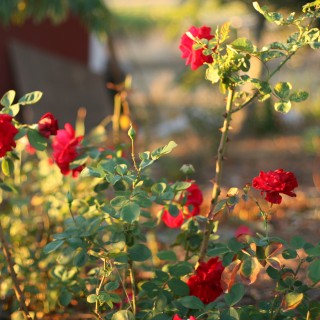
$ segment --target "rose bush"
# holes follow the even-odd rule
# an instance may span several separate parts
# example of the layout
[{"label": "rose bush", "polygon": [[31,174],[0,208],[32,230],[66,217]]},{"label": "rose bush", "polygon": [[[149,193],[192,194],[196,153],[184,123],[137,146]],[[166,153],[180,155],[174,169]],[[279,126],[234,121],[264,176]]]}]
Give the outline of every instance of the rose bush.
[{"label": "rose bush", "polygon": [[[153,150],[136,153],[136,134],[132,125],[127,134],[132,158],[120,156],[122,146],[116,146],[114,150],[106,148],[101,126],[86,137],[85,143],[70,124],[57,131],[54,115],[44,115],[36,125],[21,124],[15,117],[24,105],[37,103],[42,94],[36,91],[25,95],[15,103],[15,91],[10,91],[1,98],[0,122],[1,178],[0,185],[3,203],[0,222],[1,262],[1,292],[9,313],[17,319],[22,313],[26,319],[63,317],[67,318],[82,317],[116,320],[129,319],[160,320],[183,319],[238,320],[253,319],[262,320],[317,319],[320,315],[320,304],[313,291],[320,289],[320,255],[319,244],[310,243],[297,236],[288,241],[269,234],[268,224],[274,207],[269,205],[267,210],[251,194],[249,185],[234,187],[225,190],[222,184],[223,166],[233,113],[240,111],[255,100],[275,99],[274,107],[277,112],[287,113],[294,103],[304,101],[308,95],[303,91],[293,91],[290,83],[284,81],[273,84],[272,77],[303,47],[319,48],[320,30],[311,24],[320,16],[319,2],[315,1],[304,6],[302,14],[295,20],[293,13],[286,18],[254,3],[254,7],[269,21],[279,25],[295,27],[296,31],[284,43],[274,42],[260,50],[248,39],[242,37],[226,43],[230,35],[228,23],[218,28],[213,36],[208,27],[192,28],[182,37],[180,49],[193,70],[205,64],[207,81],[218,83],[222,94],[226,95],[226,104],[217,155],[212,194],[207,212],[200,212],[203,198],[200,186],[190,179],[189,166],[184,166],[182,181],[168,182],[163,176],[157,181],[148,170],[178,146],[172,141]],[[264,223],[264,230],[252,231],[247,229],[233,232],[234,236],[220,240],[219,227],[223,214],[232,211],[239,202],[254,199]],[[263,173],[253,179],[252,187],[260,191],[267,203],[281,204],[282,194],[293,196],[298,184],[293,172],[279,169]],[[250,286],[258,281],[262,271],[273,294],[262,301],[247,302],[243,299]],[[262,79],[251,78],[250,59],[258,59],[268,66],[268,75]],[[25,153],[26,137],[37,153],[30,158]],[[52,146],[51,156],[41,152]],[[52,156],[57,166],[47,166]],[[37,155],[39,159],[38,171],[34,161]],[[155,211],[160,205],[160,217]],[[118,139],[120,132],[114,132]]]}]

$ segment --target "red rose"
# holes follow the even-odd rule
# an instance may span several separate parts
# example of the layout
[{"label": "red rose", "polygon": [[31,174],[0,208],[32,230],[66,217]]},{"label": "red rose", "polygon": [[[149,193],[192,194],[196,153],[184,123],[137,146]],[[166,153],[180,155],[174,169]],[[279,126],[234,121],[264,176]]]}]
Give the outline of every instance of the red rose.
[{"label": "red rose", "polygon": [[[81,136],[75,138],[75,132],[70,123],[66,123],[63,129],[58,130],[56,136],[53,141],[52,145],[53,149],[53,156],[54,160],[57,164],[62,174],[65,175],[69,174],[71,170],[69,166],[72,161],[76,159],[79,154],[77,150],[83,137]],[[77,175],[82,169],[82,165],[72,170],[73,177]]]},{"label": "red rose", "polygon": [[12,150],[16,145],[15,140],[14,142],[14,137],[18,132],[18,131],[12,123],[12,116],[11,116],[7,114],[0,114],[0,157],[4,157],[7,152]]},{"label": "red rose", "polygon": [[[213,59],[211,55],[204,55],[203,51],[207,48],[194,49],[194,44],[196,44],[196,41],[192,39],[185,33],[181,38],[179,49],[182,51],[182,58],[186,59],[186,65],[190,64],[192,70],[195,70],[201,66],[205,63],[212,63]],[[193,36],[193,37],[200,40],[203,39],[211,40],[215,36],[210,34],[212,28],[205,26],[198,28],[193,26],[188,30]]]},{"label": "red rose", "polygon": [[217,299],[221,295],[223,291],[220,282],[222,273],[224,269],[221,261],[217,258],[212,258],[207,262],[200,262],[200,264],[196,270],[196,273],[189,278],[187,283],[190,289],[190,294],[199,298],[203,303],[207,304]]},{"label": "red rose", "polygon": [[50,135],[55,135],[57,134],[58,126],[58,122],[51,113],[48,112],[42,116],[38,122],[38,129],[40,134],[46,138],[49,138]]},{"label": "red rose", "polygon": [[[180,318],[177,314],[175,315],[174,316],[172,320],[183,320],[183,318]],[[196,318],[192,316],[191,317],[186,320],[196,320]]]},{"label": "red rose", "polygon": [[[177,216],[172,216],[168,210],[164,209],[162,216],[162,221],[170,228],[179,228],[183,223],[185,218],[189,218],[198,215],[200,212],[200,207],[203,201],[203,197],[202,193],[197,184],[193,183],[186,190],[179,198],[175,203],[182,206]],[[181,202],[186,202],[182,204]]]},{"label": "red rose", "polygon": [[298,185],[295,175],[291,172],[286,172],[282,169],[278,169],[274,171],[265,172],[261,171],[258,177],[255,177],[252,182],[253,187],[258,190],[261,190],[261,195],[265,194],[265,200],[271,203],[280,204],[282,200],[280,193],[285,194],[292,197],[296,197],[296,195],[293,191]]}]

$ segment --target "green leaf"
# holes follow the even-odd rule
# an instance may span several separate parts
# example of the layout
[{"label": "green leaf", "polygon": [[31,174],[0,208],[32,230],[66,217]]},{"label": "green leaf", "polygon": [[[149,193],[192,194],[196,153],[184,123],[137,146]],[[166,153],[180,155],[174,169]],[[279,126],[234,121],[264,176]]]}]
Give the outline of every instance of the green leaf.
[{"label": "green leaf", "polygon": [[111,320],[135,320],[135,318],[131,311],[127,310],[121,310],[113,314]]},{"label": "green leaf", "polygon": [[159,295],[159,293],[161,290],[158,285],[151,281],[147,281],[143,283],[141,287],[145,293],[149,296],[147,297],[153,298]]},{"label": "green leaf", "polygon": [[9,176],[13,174],[14,169],[14,165],[12,160],[9,158],[3,158],[1,163],[1,167],[2,171],[5,176]]},{"label": "green leaf", "polygon": [[114,198],[110,201],[110,203],[112,206],[112,207],[116,208],[120,208],[126,205],[131,202],[127,196],[118,196]]},{"label": "green leaf", "polygon": [[178,216],[180,212],[179,208],[175,205],[173,204],[169,204],[168,209],[169,212],[171,216],[176,217]]},{"label": "green leaf", "polygon": [[265,7],[261,8],[258,2],[254,1],[252,4],[255,10],[263,15],[265,14]]},{"label": "green leaf", "polygon": [[192,264],[188,262],[182,261],[183,262],[179,262],[173,265],[170,265],[168,269],[170,274],[174,277],[181,277],[189,274],[192,273],[193,269],[193,265]]},{"label": "green leaf", "polygon": [[79,253],[78,251],[74,257],[74,261],[73,262],[76,267],[80,267],[84,265],[86,263],[87,259],[87,255],[86,250],[80,250]]},{"label": "green leaf", "polygon": [[213,213],[214,215],[225,209],[227,203],[227,199],[223,199],[219,201],[214,208]]},{"label": "green leaf", "polygon": [[241,283],[237,283],[232,286],[229,292],[225,295],[225,299],[226,303],[230,306],[232,306],[239,302],[242,298],[243,297],[245,292],[245,288],[243,284]]},{"label": "green leaf", "polygon": [[125,221],[129,223],[131,223],[138,220],[140,215],[140,209],[139,205],[133,202],[130,202],[123,206],[120,213],[120,217]]},{"label": "green leaf", "polygon": [[169,250],[162,250],[164,251],[159,251],[157,254],[157,255],[160,260],[175,261],[177,260],[177,256],[176,255],[173,251]]},{"label": "green leaf", "polygon": [[59,298],[59,302],[62,306],[66,307],[71,302],[72,298],[72,294],[68,291],[63,290],[61,294],[60,293],[58,300]]},{"label": "green leaf", "polygon": [[149,248],[142,244],[135,244],[135,245],[129,248],[128,251],[128,257],[133,261],[137,261],[141,262],[146,260],[150,258],[151,256],[151,252]]},{"label": "green leaf", "polygon": [[282,253],[283,258],[286,259],[293,259],[297,257],[297,253],[296,250],[288,248],[289,249],[285,249]]},{"label": "green leaf", "polygon": [[53,241],[49,243],[43,248],[43,252],[46,254],[53,252],[59,248],[59,247],[63,245],[64,241],[65,240],[57,240]]},{"label": "green leaf", "polygon": [[79,167],[80,166],[84,165],[88,159],[89,158],[87,154],[86,153],[78,157],[72,162],[69,165],[70,169],[75,169]]},{"label": "green leaf", "polygon": [[229,252],[230,251],[228,247],[226,246],[218,246],[220,247],[216,247],[212,249],[209,249],[207,255],[210,257],[212,257],[224,255],[224,254]]},{"label": "green leaf", "polygon": [[274,104],[274,107],[277,112],[280,112],[285,114],[289,112],[291,108],[291,102],[289,101],[279,101]]},{"label": "green leaf", "polygon": [[113,291],[119,288],[119,282],[117,281],[112,281],[108,282],[104,287],[104,290],[107,291]]},{"label": "green leaf", "polygon": [[292,85],[288,82],[280,82],[276,84],[274,88],[274,92],[280,99],[284,100],[288,99],[290,94],[290,90],[292,89]]},{"label": "green leaf", "polygon": [[219,82],[220,78],[219,68],[218,65],[214,64],[209,64],[206,70],[205,78],[213,84]]},{"label": "green leaf", "polygon": [[174,190],[179,191],[185,190],[191,186],[191,182],[180,181],[175,183],[171,186]]},{"label": "green leaf", "polygon": [[304,249],[307,254],[312,257],[319,257],[320,255],[320,245],[319,245],[315,247],[306,248]]},{"label": "green leaf", "polygon": [[151,189],[152,193],[156,194],[159,195],[157,194],[162,194],[165,190],[167,186],[166,184],[162,182],[163,183],[157,183],[153,185],[152,185]]},{"label": "green leaf", "polygon": [[320,281],[320,260],[315,260],[309,265],[308,270],[308,276],[314,283],[318,283],[316,282]]},{"label": "green leaf", "polygon": [[194,309],[199,310],[204,308],[204,304],[203,303],[200,299],[195,296],[185,296],[187,297],[182,297],[182,298],[178,300],[183,306],[189,309]]},{"label": "green leaf", "polygon": [[39,133],[39,132],[33,129],[28,129],[27,134],[29,142],[33,148],[34,147],[37,151],[38,150],[42,151],[46,149],[47,145],[47,139],[40,134]]},{"label": "green leaf", "polygon": [[224,310],[221,314],[220,320],[238,320],[240,319],[238,313],[236,309],[232,307],[231,307],[228,309]]},{"label": "green leaf", "polygon": [[174,295],[179,296],[186,296],[190,294],[190,290],[188,285],[183,281],[179,279],[175,278],[171,278],[167,283],[170,289],[173,293]]},{"label": "green leaf", "polygon": [[249,39],[243,37],[235,40],[231,43],[231,46],[235,49],[240,51],[244,51],[250,53],[251,53],[254,51],[254,47],[252,43]]},{"label": "green leaf", "polygon": [[226,22],[221,25],[219,36],[219,44],[223,43],[229,36],[230,28],[230,24],[231,24],[230,22]]},{"label": "green leaf", "polygon": [[9,90],[9,91],[5,93],[1,99],[0,103],[2,103],[0,104],[6,108],[9,108],[12,104],[14,100],[15,96],[15,94],[16,94],[14,90]]},{"label": "green leaf", "polygon": [[273,51],[265,51],[261,53],[260,58],[262,61],[267,62],[271,60],[276,59],[287,55],[281,51],[271,50]]},{"label": "green leaf", "polygon": [[42,95],[42,92],[38,91],[36,91],[29,93],[24,95],[24,96],[20,98],[18,102],[20,105],[24,105],[33,104],[37,102],[41,99]]},{"label": "green leaf", "polygon": [[288,292],[284,297],[284,299],[282,302],[282,310],[284,311],[288,311],[296,308],[302,301],[304,297],[303,293],[292,292]]},{"label": "green leaf", "polygon": [[16,188],[12,185],[4,182],[0,182],[0,188],[7,192],[12,192],[16,193],[18,192]]},{"label": "green leaf", "polygon": [[158,159],[166,154],[170,153],[177,145],[174,141],[170,141],[168,144],[163,147],[158,148],[151,153],[151,158],[154,160]]},{"label": "green leaf", "polygon": [[87,302],[90,303],[96,303],[94,302],[98,301],[98,295],[94,294],[89,294],[91,295],[87,296]]},{"label": "green leaf", "polygon": [[228,242],[228,249],[229,247],[230,251],[232,251],[236,253],[240,251],[244,248],[245,245],[237,240],[236,238],[231,238]]},{"label": "green leaf", "polygon": [[306,242],[301,236],[295,236],[291,239],[290,244],[294,249],[298,249],[303,248]]},{"label": "green leaf", "polygon": [[290,96],[290,98],[289,96],[290,101],[296,102],[300,102],[305,101],[308,97],[309,96],[308,92],[304,91],[295,91],[297,92],[293,92]]}]

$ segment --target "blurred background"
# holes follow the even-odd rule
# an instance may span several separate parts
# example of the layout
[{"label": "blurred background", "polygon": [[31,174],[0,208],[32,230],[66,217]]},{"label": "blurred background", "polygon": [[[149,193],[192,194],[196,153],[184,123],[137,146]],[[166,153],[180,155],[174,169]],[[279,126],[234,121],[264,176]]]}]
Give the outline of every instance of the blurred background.
[{"label": "blurred background", "polygon": [[[192,71],[185,66],[178,48],[181,35],[192,25],[208,25],[214,31],[217,25],[230,21],[232,29],[231,37],[248,37],[259,47],[278,40],[285,40],[292,30],[265,23],[264,18],[253,10],[251,1],[214,0],[90,0],[54,1],[0,0],[0,7],[0,70],[0,91],[3,95],[8,89],[15,89],[20,96],[27,92],[38,90],[45,92],[42,100],[33,108],[24,108],[22,116],[26,122],[36,122],[44,112],[50,111],[58,118],[61,128],[66,121],[74,124],[77,117],[84,120],[86,133],[99,124],[109,125],[112,121],[117,103],[119,108],[118,128],[124,132],[117,137],[116,142],[126,142],[126,131],[131,120],[138,131],[138,151],[155,148],[174,139],[179,145],[171,156],[162,160],[155,175],[164,175],[170,180],[182,179],[179,168],[185,163],[192,163],[196,170],[193,177],[208,193],[207,198],[209,203],[217,143],[220,137],[218,130],[223,121],[224,99],[217,88],[204,79],[205,67]],[[238,113],[233,117],[232,130],[225,163],[224,187],[242,187],[262,170],[273,170],[279,168],[295,172],[300,186],[297,199],[285,199],[284,204],[276,214],[280,217],[288,207],[292,208],[292,219],[297,222],[300,232],[304,232],[300,224],[312,221],[306,228],[315,227],[314,221],[319,219],[319,190],[320,186],[319,151],[320,136],[319,118],[320,112],[317,70],[320,66],[318,52],[306,49],[299,52],[273,81],[290,81],[294,88],[308,91],[311,95],[306,102],[295,105],[288,115],[276,114],[270,102],[257,103]],[[286,14],[298,10],[308,1],[273,1],[259,3]],[[257,212],[246,204],[233,214],[242,219],[256,219]],[[251,72],[257,76],[263,72],[258,64]],[[109,133],[110,139],[109,146],[114,142],[114,131]]]}]

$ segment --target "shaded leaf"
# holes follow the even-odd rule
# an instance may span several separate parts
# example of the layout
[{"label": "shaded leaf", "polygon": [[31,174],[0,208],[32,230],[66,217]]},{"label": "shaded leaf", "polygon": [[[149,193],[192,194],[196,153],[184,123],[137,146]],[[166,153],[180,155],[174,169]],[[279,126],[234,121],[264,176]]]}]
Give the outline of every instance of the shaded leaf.
[{"label": "shaded leaf", "polygon": [[47,142],[48,142],[46,138],[42,136],[39,132],[33,129],[28,129],[27,134],[30,145],[36,149],[41,151],[45,150],[47,146]]},{"label": "shaded leaf", "polygon": [[232,306],[239,302],[242,298],[244,296],[245,290],[244,285],[241,283],[237,283],[232,286],[229,292],[225,295],[225,299],[226,303],[230,306]]},{"label": "shaded leaf", "polygon": [[309,265],[308,270],[308,277],[315,283],[319,281],[320,281],[320,260],[315,260]]},{"label": "shaded leaf", "polygon": [[141,262],[146,260],[151,257],[151,252],[149,248],[142,244],[136,244],[133,246],[128,248],[128,257],[133,261],[137,261]]},{"label": "shaded leaf", "polygon": [[183,306],[189,309],[196,309],[198,310],[203,309],[204,305],[203,303],[198,297],[194,296],[185,296],[187,297],[182,297],[182,298],[178,300]]},{"label": "shaded leaf", "polygon": [[64,241],[65,240],[57,240],[53,241],[47,244],[43,249],[44,253],[47,254],[52,252],[56,250],[61,246],[63,245]]}]

